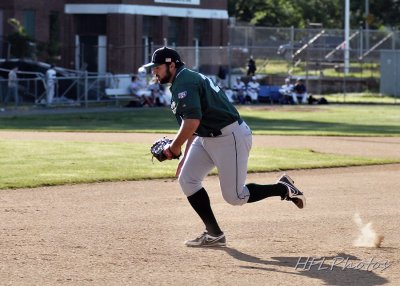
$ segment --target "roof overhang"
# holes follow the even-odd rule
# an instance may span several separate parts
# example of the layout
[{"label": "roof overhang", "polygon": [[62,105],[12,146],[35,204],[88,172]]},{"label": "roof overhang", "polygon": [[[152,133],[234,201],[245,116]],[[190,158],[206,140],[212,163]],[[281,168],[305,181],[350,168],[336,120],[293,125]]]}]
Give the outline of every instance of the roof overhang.
[{"label": "roof overhang", "polygon": [[64,10],[66,14],[129,14],[133,15],[156,16],[182,17],[187,18],[223,19],[229,19],[227,10],[215,9],[188,8],[160,6],[140,5],[114,4],[66,4]]}]

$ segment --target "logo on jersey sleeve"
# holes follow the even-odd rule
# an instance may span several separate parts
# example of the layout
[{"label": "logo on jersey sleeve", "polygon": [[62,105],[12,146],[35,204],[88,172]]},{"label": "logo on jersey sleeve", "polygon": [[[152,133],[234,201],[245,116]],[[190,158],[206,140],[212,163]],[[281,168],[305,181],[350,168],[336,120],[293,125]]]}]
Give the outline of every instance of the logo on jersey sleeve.
[{"label": "logo on jersey sleeve", "polygon": [[178,95],[177,95],[179,99],[182,99],[186,97],[187,95],[187,91],[183,91],[183,92],[178,93]]},{"label": "logo on jersey sleeve", "polygon": [[171,105],[171,109],[174,115],[175,114],[176,114],[177,105],[175,101],[172,101]]}]

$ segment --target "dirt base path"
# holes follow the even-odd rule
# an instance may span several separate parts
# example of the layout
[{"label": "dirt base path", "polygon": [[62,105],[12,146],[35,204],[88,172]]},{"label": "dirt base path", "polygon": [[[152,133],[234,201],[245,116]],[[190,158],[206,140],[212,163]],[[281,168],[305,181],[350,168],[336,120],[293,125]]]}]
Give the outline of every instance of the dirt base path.
[{"label": "dirt base path", "polygon": [[[223,201],[216,177],[208,177],[205,183],[216,215],[227,236],[228,247],[217,249],[196,249],[184,247],[183,241],[201,233],[203,226],[183,196],[176,181],[170,180],[89,184],[28,189],[0,190],[0,285],[382,285],[400,285],[400,207],[400,164],[378,166],[294,171],[290,173],[307,197],[307,208],[298,210],[292,203],[273,198],[240,207],[230,206]],[[334,153],[392,157],[400,155],[398,138],[348,138],[257,136],[254,143],[277,147],[297,147],[302,146]],[[65,133],[17,133],[0,132],[0,138],[60,140],[100,140],[118,140],[140,142],[151,142],[158,137],[152,134],[142,136],[131,134],[110,135]],[[385,236],[381,248],[356,247],[352,244],[360,232],[352,219],[357,212],[365,222],[372,222],[377,233]],[[249,174],[248,182],[270,183],[275,181],[279,173]]]}]

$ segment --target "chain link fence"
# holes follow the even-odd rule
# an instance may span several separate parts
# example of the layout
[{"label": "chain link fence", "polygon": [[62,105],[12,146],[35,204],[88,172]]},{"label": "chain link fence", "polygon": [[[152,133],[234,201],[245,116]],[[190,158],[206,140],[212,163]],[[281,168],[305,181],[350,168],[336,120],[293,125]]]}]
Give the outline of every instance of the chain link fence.
[{"label": "chain link fence", "polygon": [[[217,47],[191,46],[176,46],[166,43],[175,47],[188,67],[199,71],[214,78],[222,77],[230,87],[238,76],[247,79],[246,72],[248,59],[252,56],[256,62],[257,68],[256,75],[262,85],[278,86],[284,83],[285,78],[296,78],[301,77],[306,80],[309,91],[316,94],[379,91],[381,50],[400,50],[400,33],[396,30],[379,31],[358,29],[350,31],[349,47],[350,59],[349,75],[344,73],[344,53],[346,49],[343,30],[315,28],[311,29],[255,27],[253,26],[229,26],[229,45]],[[121,89],[118,82],[125,82],[138,71],[127,61],[121,60],[122,55],[129,55],[132,59],[137,55],[141,55],[145,62],[149,61],[154,50],[161,47],[151,44],[144,46],[110,46],[104,47],[84,46],[72,47],[70,51],[78,51],[82,57],[94,54],[101,48],[107,51],[107,59],[115,64],[118,70],[127,71],[122,75],[117,75],[109,71],[103,74],[64,69],[66,73],[58,73],[54,104],[85,106],[102,103],[118,104],[123,95],[107,94],[106,89]],[[18,90],[21,100],[18,104],[27,104],[46,105],[46,89],[45,74],[29,74],[19,71]],[[0,98],[3,105],[8,93],[6,69],[0,79]],[[92,63],[83,57],[81,61],[93,66],[98,62],[98,58],[92,58]],[[10,49],[3,41],[2,54],[6,55]]]}]

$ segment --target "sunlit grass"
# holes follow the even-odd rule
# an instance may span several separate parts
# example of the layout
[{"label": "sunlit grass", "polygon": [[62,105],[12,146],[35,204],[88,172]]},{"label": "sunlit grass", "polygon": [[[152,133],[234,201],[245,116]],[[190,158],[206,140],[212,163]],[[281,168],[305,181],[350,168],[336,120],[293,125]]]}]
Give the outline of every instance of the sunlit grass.
[{"label": "sunlit grass", "polygon": [[[255,134],[309,135],[352,136],[400,136],[400,105],[303,105],[246,105],[237,107],[241,115],[251,127]],[[169,108],[150,108],[146,109],[134,109],[117,112],[89,113],[57,114],[43,115],[0,117],[0,130],[70,131],[107,132],[139,132],[168,134],[177,132],[178,126],[177,122]],[[332,100],[342,100],[341,96],[335,96]]]},{"label": "sunlit grass", "polygon": [[[149,150],[149,146],[142,144],[118,143],[39,141],[0,140],[0,148],[2,152],[0,159],[0,189],[46,186],[55,185],[112,181],[137,180],[161,178],[173,178],[176,170],[177,160],[168,161],[161,163],[157,161],[152,162]],[[252,150],[249,163],[249,172],[275,171],[279,170],[347,166],[392,163],[396,160],[347,156],[319,153],[308,149],[293,149],[256,147]]]},{"label": "sunlit grass", "polygon": [[[344,75],[342,71],[343,69],[343,63],[332,64],[331,67],[324,67],[320,69],[315,69],[315,64],[304,62],[306,61],[295,62],[284,60],[278,60],[260,59],[256,61],[258,74],[289,76],[289,74],[293,77],[318,76],[322,74],[324,78],[342,78]],[[349,67],[350,71],[347,75],[347,77],[358,78],[380,78],[380,73],[379,64],[373,63],[351,62]],[[335,69],[335,64],[339,68]]]}]

